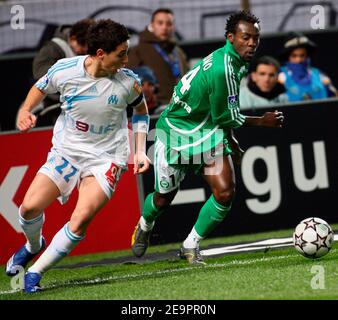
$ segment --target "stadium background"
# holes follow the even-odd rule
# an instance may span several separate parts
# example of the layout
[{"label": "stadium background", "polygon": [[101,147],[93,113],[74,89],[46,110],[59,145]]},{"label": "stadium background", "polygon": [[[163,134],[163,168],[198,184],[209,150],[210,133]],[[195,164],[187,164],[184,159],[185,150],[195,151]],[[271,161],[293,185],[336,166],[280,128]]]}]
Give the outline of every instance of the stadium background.
[{"label": "stadium background", "polygon": [[[131,45],[137,43],[137,32],[142,31],[149,20],[151,12],[158,7],[170,7],[175,13],[178,37],[192,63],[223,44],[224,22],[229,13],[249,5],[252,12],[260,18],[263,38],[258,55],[265,53],[276,55],[280,52],[284,38],[288,31],[301,30],[318,44],[319,49],[314,59],[314,65],[329,73],[334,83],[338,84],[337,58],[338,54],[338,38],[337,19],[338,3],[334,1],[243,1],[169,1],[134,1],[99,1],[38,1],[32,1],[0,1],[0,67],[2,71],[1,91],[2,103],[0,110],[0,146],[1,154],[0,177],[0,263],[4,262],[16,247],[23,242],[23,236],[15,223],[16,209],[36,171],[43,162],[50,146],[51,129],[35,130],[31,134],[23,135],[13,132],[16,112],[32,83],[31,65],[34,55],[43,42],[50,36],[57,25],[74,22],[85,17],[111,18],[127,25],[132,35]],[[336,100],[299,104],[282,108],[286,115],[286,127],[282,132],[276,133],[239,130],[238,137],[247,150],[254,147],[277,148],[277,158],[258,158],[247,168],[263,191],[254,193],[242,180],[243,169],[237,169],[238,191],[232,214],[212,236],[225,235],[272,230],[295,226],[301,219],[313,215],[322,217],[331,223],[338,223],[337,204],[334,200],[337,193],[337,169],[338,157],[337,144],[338,104]],[[129,173],[123,178],[116,196],[97,218],[89,230],[86,240],[74,250],[74,254],[124,249],[129,247],[130,237],[142,206],[144,196],[152,187],[152,171],[146,178],[137,180]],[[191,174],[181,189],[195,189],[190,197],[183,193],[176,199],[176,203],[157,224],[152,239],[153,243],[181,241],[192,224],[198,209],[208,195],[203,183]],[[68,218],[76,199],[76,191],[70,202],[63,208],[56,203],[46,210],[47,216],[45,228],[47,240],[59,229]],[[258,198],[260,202],[268,202],[280,186],[279,205],[263,213],[258,213],[252,206],[248,206],[248,199]],[[13,30],[10,24],[11,8],[17,4],[22,5],[25,11],[25,29]],[[322,5],[325,9],[325,30],[311,30],[312,5]],[[311,187],[300,191],[294,180],[295,168],[303,168],[305,180],[314,182]],[[303,153],[297,158],[291,156],[291,145],[299,145]],[[176,220],[179,214],[183,222],[178,227]],[[270,166],[270,161],[278,160],[276,167]],[[259,114],[267,110],[260,109]]]}]

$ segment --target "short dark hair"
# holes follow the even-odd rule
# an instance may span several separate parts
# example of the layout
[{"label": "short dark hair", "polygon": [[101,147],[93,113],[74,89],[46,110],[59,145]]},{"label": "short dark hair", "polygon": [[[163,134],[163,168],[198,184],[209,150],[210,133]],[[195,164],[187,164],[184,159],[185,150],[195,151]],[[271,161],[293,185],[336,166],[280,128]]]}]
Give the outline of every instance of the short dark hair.
[{"label": "short dark hair", "polygon": [[267,56],[263,56],[259,58],[258,58],[254,64],[254,66],[253,70],[256,71],[258,66],[261,64],[267,65],[271,65],[275,67],[277,71],[280,69],[280,64],[275,58],[265,55]]},{"label": "short dark hair", "polygon": [[225,32],[225,36],[226,38],[229,33],[236,33],[236,29],[240,21],[243,21],[254,24],[256,23],[259,24],[260,20],[254,15],[247,11],[243,10],[242,11],[236,12],[230,15],[226,22]]},{"label": "short dark hair", "polygon": [[113,21],[110,19],[104,19],[98,21],[88,29],[88,55],[96,55],[96,51],[101,48],[103,50],[107,53],[109,53],[116,50],[117,46],[126,41],[130,38],[127,28],[123,25]]},{"label": "short dark hair", "polygon": [[155,10],[152,14],[151,18],[151,22],[153,22],[155,18],[155,16],[159,13],[165,13],[174,15],[173,11],[171,9],[167,8],[159,8]]},{"label": "short dark hair", "polygon": [[87,43],[87,34],[89,27],[95,23],[95,21],[96,20],[92,19],[87,18],[89,19],[85,19],[78,21],[74,24],[72,26],[69,33],[69,37],[75,37],[76,41],[80,44],[78,45],[85,46]]}]

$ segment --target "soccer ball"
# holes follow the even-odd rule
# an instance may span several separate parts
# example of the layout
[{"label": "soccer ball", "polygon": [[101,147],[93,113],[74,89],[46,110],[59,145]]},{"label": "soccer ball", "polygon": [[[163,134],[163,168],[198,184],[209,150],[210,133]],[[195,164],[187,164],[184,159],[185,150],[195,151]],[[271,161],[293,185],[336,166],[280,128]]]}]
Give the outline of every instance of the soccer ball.
[{"label": "soccer ball", "polygon": [[296,250],[304,256],[308,258],[319,258],[325,255],[330,251],[334,238],[333,232],[331,228],[327,222],[319,218],[315,217],[311,217],[303,220],[297,225],[293,234],[293,243]]}]

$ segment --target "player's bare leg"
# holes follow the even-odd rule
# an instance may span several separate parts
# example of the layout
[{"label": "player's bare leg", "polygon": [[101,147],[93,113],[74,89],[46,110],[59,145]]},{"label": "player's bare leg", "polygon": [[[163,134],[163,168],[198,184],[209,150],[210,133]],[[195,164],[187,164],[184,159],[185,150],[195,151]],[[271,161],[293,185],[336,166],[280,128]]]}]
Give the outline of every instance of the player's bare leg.
[{"label": "player's bare leg", "polygon": [[42,235],[42,229],[44,221],[44,214],[43,210],[51,204],[60,194],[59,190],[53,181],[49,177],[39,172],[35,177],[26,193],[22,204],[19,209],[19,221],[27,240],[26,244],[13,254],[7,263],[6,270],[6,275],[13,276],[24,268],[25,268],[27,264],[45,248],[45,241]]},{"label": "player's bare leg", "polygon": [[54,182],[48,177],[44,174],[40,173],[37,173],[25,195],[24,199],[22,203],[20,213],[22,218],[29,220],[36,218],[46,208],[60,195],[60,191]]},{"label": "player's bare leg", "polygon": [[47,271],[64,257],[84,238],[87,228],[90,222],[104,205],[108,202],[108,198],[94,177],[86,177],[81,180],[79,191],[79,195],[77,203],[70,220],[62,229],[58,231],[45,251],[28,271],[25,276],[25,292],[36,292],[41,290],[39,283],[43,273]]},{"label": "player's bare leg", "polygon": [[223,155],[223,161],[216,161],[212,164],[206,165],[202,174],[203,177],[211,188],[212,194],[210,198],[206,202],[201,209],[197,220],[190,233],[183,243],[181,250],[181,256],[186,258],[190,264],[204,264],[202,257],[199,251],[199,242],[203,239],[208,236],[211,231],[215,229],[218,224],[222,222],[224,218],[229,211],[231,207],[232,200],[235,192],[235,178],[232,161],[230,156]]},{"label": "player's bare leg", "polygon": [[96,179],[92,176],[83,178],[80,184],[79,193],[79,197],[75,208],[72,214],[69,224],[69,228],[71,232],[78,236],[84,236],[87,228],[90,222],[95,216],[105,205],[109,200],[107,196],[102,189]]}]

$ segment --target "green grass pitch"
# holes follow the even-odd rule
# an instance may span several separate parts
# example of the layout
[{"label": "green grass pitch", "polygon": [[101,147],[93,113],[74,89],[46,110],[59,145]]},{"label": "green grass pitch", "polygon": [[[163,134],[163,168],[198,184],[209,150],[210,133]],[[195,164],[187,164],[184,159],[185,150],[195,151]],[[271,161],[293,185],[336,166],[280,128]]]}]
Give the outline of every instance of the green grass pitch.
[{"label": "green grass pitch", "polygon": [[[98,265],[85,267],[58,269],[53,269],[46,273],[41,283],[45,290],[36,294],[27,294],[20,292],[12,292],[10,280],[5,274],[3,265],[0,275],[0,300],[88,300],[203,300],[338,300],[338,243],[334,243],[333,247],[327,255],[319,259],[313,260],[302,257],[293,247],[258,252],[242,253],[206,258],[207,266],[190,266],[183,260],[174,258],[140,264],[131,263]],[[217,244],[226,244],[259,240],[275,237],[288,237],[292,236],[292,230],[211,239],[203,241],[201,249]],[[80,262],[89,261],[94,262],[106,258],[121,257],[131,255],[130,251],[106,253],[65,258],[59,265],[70,266]],[[180,243],[150,247],[147,254],[166,251],[179,248]],[[338,225],[331,226],[337,230]]]}]

